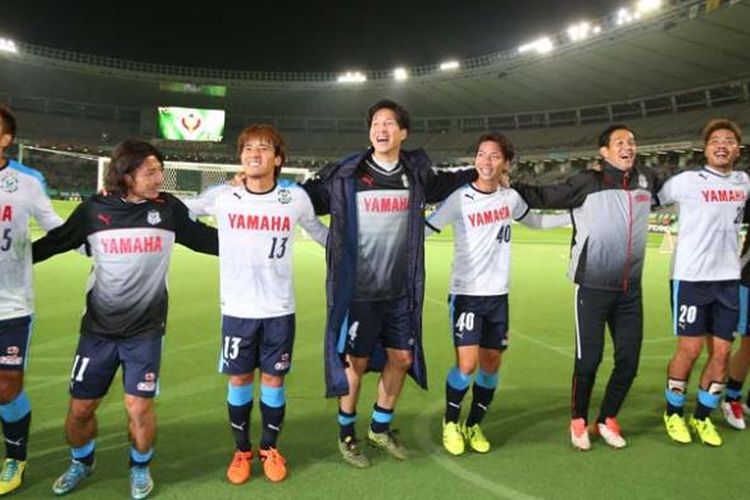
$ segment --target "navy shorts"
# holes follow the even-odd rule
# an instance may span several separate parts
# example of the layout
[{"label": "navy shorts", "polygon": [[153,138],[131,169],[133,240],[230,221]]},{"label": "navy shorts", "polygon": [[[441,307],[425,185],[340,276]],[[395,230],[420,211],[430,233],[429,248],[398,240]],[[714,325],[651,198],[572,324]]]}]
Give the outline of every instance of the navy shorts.
[{"label": "navy shorts", "polygon": [[285,316],[260,319],[252,319],[240,318],[222,315],[222,342],[219,365],[219,372],[231,375],[239,375],[251,373],[258,367],[264,373],[281,376],[289,372],[291,366],[293,346],[295,334],[295,314]]},{"label": "navy shorts", "polygon": [[0,321],[0,370],[17,371],[22,371],[26,368],[29,343],[31,336],[32,316],[25,316]]},{"label": "navy shorts", "polygon": [[107,392],[119,366],[122,365],[123,386],[126,394],[146,398],[154,398],[158,393],[158,383],[163,340],[162,336],[143,337],[124,339],[108,339],[95,336],[81,335],[79,341],[70,376],[70,395],[77,399],[98,399],[103,397]]},{"label": "navy shorts", "polygon": [[697,336],[709,334],[725,340],[732,341],[740,316],[740,297],[738,280],[696,282],[670,280],[673,320],[673,327],[676,335],[685,336]]},{"label": "navy shorts", "polygon": [[346,319],[342,325],[339,339],[338,350],[355,357],[369,357],[375,347],[379,343],[388,348],[403,350],[410,350],[415,342],[415,334],[411,319],[407,297],[378,301],[362,301],[352,302]]},{"label": "navy shorts", "polygon": [[455,347],[478,345],[483,348],[501,350],[508,348],[508,325],[509,321],[508,304],[508,294],[503,295],[485,296],[449,295],[449,318],[451,322],[452,336]]},{"label": "navy shorts", "polygon": [[750,289],[744,285],[740,285],[739,293],[740,295],[740,304],[739,319],[737,327],[737,331],[740,335],[745,336],[749,334],[750,318],[750,309],[749,305],[750,293]]}]

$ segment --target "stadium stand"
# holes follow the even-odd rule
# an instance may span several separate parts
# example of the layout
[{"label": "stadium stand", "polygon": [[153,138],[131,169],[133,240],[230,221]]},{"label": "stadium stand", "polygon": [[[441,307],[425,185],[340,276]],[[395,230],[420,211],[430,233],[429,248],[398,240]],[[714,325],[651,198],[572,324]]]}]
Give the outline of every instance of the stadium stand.
[{"label": "stadium stand", "polygon": [[[363,112],[377,97],[390,96],[406,104],[414,116],[409,147],[425,147],[440,164],[460,164],[470,155],[475,137],[485,130],[501,130],[511,135],[520,153],[518,175],[553,180],[585,166],[597,155],[592,140],[608,122],[626,122],[636,130],[643,152],[657,157],[643,161],[683,168],[691,162],[693,149],[700,149],[698,130],[709,117],[724,116],[747,128],[750,123],[750,59],[743,47],[750,46],[750,8],[747,2],[691,0],[673,2],[652,18],[620,25],[612,16],[598,20],[603,31],[581,42],[566,41],[564,32],[554,36],[554,56],[514,49],[461,61],[459,71],[445,72],[434,65],[409,68],[409,80],[396,81],[390,70],[365,71],[365,83],[340,83],[335,73],[290,73],[209,69],[142,63],[19,43],[17,53],[0,52],[0,100],[13,108],[23,125],[19,142],[103,154],[124,137],[156,138],[156,107],[170,105],[223,109],[227,114],[223,143],[158,142],[171,160],[235,163],[233,139],[245,124],[252,122],[271,122],[281,129],[287,138],[291,157],[300,165],[316,167],[367,145]],[[82,187],[66,181],[65,190]],[[61,177],[51,174],[54,184]]]}]

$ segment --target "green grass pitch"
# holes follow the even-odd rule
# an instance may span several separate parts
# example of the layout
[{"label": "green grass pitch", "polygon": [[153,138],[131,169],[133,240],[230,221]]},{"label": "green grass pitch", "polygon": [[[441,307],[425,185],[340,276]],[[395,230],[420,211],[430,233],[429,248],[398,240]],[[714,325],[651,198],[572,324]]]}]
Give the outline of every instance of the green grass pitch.
[{"label": "green grass pitch", "polygon": [[[573,452],[568,437],[570,380],[574,349],[572,286],[566,277],[570,229],[541,232],[514,226],[510,348],[504,356],[500,388],[483,426],[494,447],[488,455],[447,456],[440,444],[444,378],[453,358],[445,303],[453,248],[448,234],[427,243],[427,289],[424,314],[424,336],[431,388],[425,393],[409,380],[398,405],[394,424],[412,456],[402,464],[375,450],[367,449],[374,466],[358,471],[342,463],[337,452],[336,401],[324,399],[322,341],[325,314],[323,250],[312,242],[301,241],[296,244],[297,333],[293,369],[287,380],[287,418],[279,445],[290,465],[290,476],[281,484],[266,482],[256,461],[250,483],[232,487],[223,476],[233,448],[225,408],[226,379],[217,372],[219,341],[218,276],[216,259],[177,247],[169,274],[170,312],[157,408],[159,424],[153,473],[156,484],[154,498],[341,498],[540,498],[714,498],[722,494],[743,497],[747,490],[747,465],[750,461],[750,432],[737,432],[719,423],[725,446],[714,450],[696,443],[681,447],[667,440],[661,421],[665,367],[675,345],[670,330],[667,284],[669,256],[658,253],[659,237],[651,237],[645,273],[645,338],[639,374],[619,418],[630,446],[622,451],[611,450],[596,438],[589,453]],[[28,472],[20,497],[50,498],[52,481],[65,469],[69,457],[62,427],[68,400],[67,385],[90,263],[84,257],[70,252],[35,267],[37,309],[26,387],[34,407]],[[97,471],[73,494],[77,498],[125,498],[128,494],[126,421],[122,401],[121,381],[119,374],[98,412]],[[363,436],[373,401],[376,376],[365,377],[357,431]],[[608,345],[592,404],[593,419],[612,363]],[[259,416],[257,404],[253,414],[253,436],[258,436]],[[60,214],[67,215],[73,205],[57,203]],[[688,395],[691,407],[695,396],[695,376]]]}]

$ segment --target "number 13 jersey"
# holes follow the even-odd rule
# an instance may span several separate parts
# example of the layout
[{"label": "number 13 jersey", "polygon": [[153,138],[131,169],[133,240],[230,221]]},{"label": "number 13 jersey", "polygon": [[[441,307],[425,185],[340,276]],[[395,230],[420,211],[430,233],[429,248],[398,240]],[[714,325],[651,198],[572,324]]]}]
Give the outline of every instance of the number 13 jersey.
[{"label": "number 13 jersey", "polygon": [[295,236],[295,226],[298,222],[316,241],[324,245],[328,229],[318,221],[308,196],[298,185],[280,180],[270,191],[263,193],[253,193],[242,187],[221,186],[213,190],[214,201],[206,205],[205,212],[215,216],[219,234],[220,283],[221,309],[223,314],[234,317],[260,319],[287,315],[295,312],[293,277],[293,247]]}]

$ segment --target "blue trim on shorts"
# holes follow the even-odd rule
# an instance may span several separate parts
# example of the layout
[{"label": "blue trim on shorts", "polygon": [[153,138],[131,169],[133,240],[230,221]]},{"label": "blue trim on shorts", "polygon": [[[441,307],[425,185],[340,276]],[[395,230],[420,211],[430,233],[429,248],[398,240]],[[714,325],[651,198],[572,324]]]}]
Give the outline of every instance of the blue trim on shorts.
[{"label": "blue trim on shorts", "polygon": [[747,286],[740,285],[739,290],[740,307],[739,310],[739,319],[737,329],[738,332],[743,336],[747,335],[747,326],[748,306],[750,291]]},{"label": "blue trim on shorts", "polygon": [[684,407],[686,398],[686,395],[683,393],[678,393],[667,389],[665,392],[665,397],[667,401],[671,406],[678,407]]},{"label": "blue trim on shorts", "polygon": [[673,328],[673,332],[676,337],[678,334],[678,309],[679,305],[678,301],[679,297],[679,280],[673,280],[672,301]]},{"label": "blue trim on shorts", "polygon": [[243,406],[249,404],[253,399],[253,383],[238,386],[228,383],[227,394],[227,402],[233,406]]},{"label": "blue trim on shorts", "polygon": [[217,371],[222,374],[223,353],[224,333],[223,334],[224,320],[224,316],[222,313],[220,320],[220,346],[218,358],[218,362]]},{"label": "blue trim on shorts", "polygon": [[285,389],[283,385],[279,387],[272,387],[267,385],[261,384],[260,392],[261,396],[260,395],[261,402],[267,406],[274,408],[279,408],[285,406]]},{"label": "blue trim on shorts", "polygon": [[346,340],[348,334],[349,322],[349,314],[348,311],[343,321],[340,329],[339,336],[337,344],[337,352],[342,355],[345,352]]},{"label": "blue trim on shorts", "polygon": [[456,294],[449,294],[449,312],[448,310],[449,318],[449,323],[450,321],[449,328],[451,339],[453,336],[453,330],[455,322],[454,319]]},{"label": "blue trim on shorts", "polygon": [[30,350],[30,346],[33,329],[33,326],[35,318],[34,314],[29,315],[29,321],[27,339],[25,348],[23,370],[25,371],[27,367],[29,358]]}]

